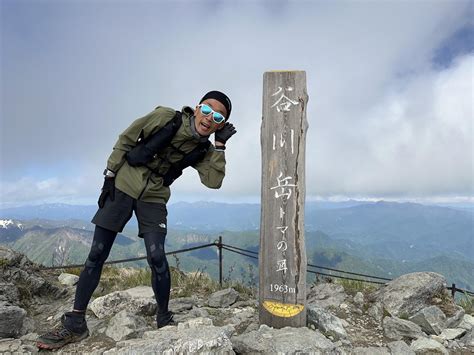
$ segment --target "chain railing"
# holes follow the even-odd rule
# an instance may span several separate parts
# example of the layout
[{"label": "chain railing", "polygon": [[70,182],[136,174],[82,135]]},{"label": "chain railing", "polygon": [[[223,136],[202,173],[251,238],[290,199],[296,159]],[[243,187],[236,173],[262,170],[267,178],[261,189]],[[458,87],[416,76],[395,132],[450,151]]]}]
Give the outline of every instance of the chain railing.
[{"label": "chain railing", "polygon": [[[253,251],[227,244],[222,243],[222,235],[217,240],[212,243],[209,243],[193,247],[186,248],[164,253],[167,255],[172,255],[199,249],[215,246],[218,248],[219,262],[219,281],[221,288],[223,283],[223,250],[227,250],[227,251],[258,260],[258,252]],[[382,285],[387,284],[383,281],[390,281],[393,279],[383,277],[347,271],[308,263],[307,267],[333,272],[340,274],[362,277],[366,279],[351,277],[331,274],[329,273],[308,269],[307,272],[331,278],[336,278]],[[446,288],[451,291],[453,299],[457,291],[470,296],[474,296],[474,292],[468,290],[457,288],[453,282],[452,286]],[[146,260],[146,256],[131,258],[110,261],[106,261],[105,264],[116,264],[142,260]],[[60,266],[42,267],[43,270],[62,269],[66,269],[79,267],[83,267],[85,264],[77,264],[73,265],[66,265]],[[373,281],[375,280],[383,280],[379,281]]]}]

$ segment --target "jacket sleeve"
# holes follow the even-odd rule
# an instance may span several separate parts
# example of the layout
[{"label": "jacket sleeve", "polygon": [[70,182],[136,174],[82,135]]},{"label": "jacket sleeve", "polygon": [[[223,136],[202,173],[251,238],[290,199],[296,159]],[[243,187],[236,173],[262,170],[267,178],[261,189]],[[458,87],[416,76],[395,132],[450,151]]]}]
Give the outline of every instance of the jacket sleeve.
[{"label": "jacket sleeve", "polygon": [[198,171],[201,181],[206,187],[214,189],[218,189],[221,187],[225,174],[225,167],[226,163],[224,151],[216,151],[213,145],[211,145],[210,148],[202,161],[193,166]]},{"label": "jacket sleeve", "polygon": [[127,128],[120,134],[118,139],[113,148],[113,150],[108,159],[107,164],[107,169],[117,173],[118,171],[125,162],[125,155],[137,144],[140,137],[143,139],[156,132],[174,117],[176,112],[172,109],[163,107],[158,107],[155,110],[143,117],[137,119]]}]

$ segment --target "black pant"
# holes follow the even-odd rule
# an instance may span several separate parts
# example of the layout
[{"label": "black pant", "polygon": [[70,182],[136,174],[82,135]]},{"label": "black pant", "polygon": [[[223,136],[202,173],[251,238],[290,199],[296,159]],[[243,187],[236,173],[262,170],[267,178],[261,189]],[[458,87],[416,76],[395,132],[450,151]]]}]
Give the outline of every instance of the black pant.
[{"label": "black pant", "polygon": [[[85,266],[80,275],[76,290],[74,306],[74,310],[86,310],[91,297],[99,282],[103,266],[109,254],[117,234],[117,232],[106,229],[96,225],[91,249],[86,261]],[[157,303],[159,313],[164,313],[168,311],[171,282],[169,267],[165,253],[164,247],[166,232],[156,231],[143,233],[147,255],[147,260],[152,272],[151,282]]]}]

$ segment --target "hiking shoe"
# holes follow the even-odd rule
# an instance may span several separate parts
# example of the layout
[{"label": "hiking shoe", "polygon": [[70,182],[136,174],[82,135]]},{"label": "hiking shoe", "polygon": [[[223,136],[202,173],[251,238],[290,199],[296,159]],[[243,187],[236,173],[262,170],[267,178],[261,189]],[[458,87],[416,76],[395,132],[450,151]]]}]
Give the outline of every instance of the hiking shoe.
[{"label": "hiking shoe", "polygon": [[156,316],[157,322],[157,328],[161,328],[168,325],[176,325],[176,323],[173,319],[173,312],[169,311],[168,311],[164,313],[157,313],[157,318]]},{"label": "hiking shoe", "polygon": [[41,349],[58,349],[69,343],[81,341],[90,335],[84,315],[77,315],[77,313],[67,312],[61,316],[61,324],[56,327],[52,330],[42,335],[37,339],[36,346]]}]

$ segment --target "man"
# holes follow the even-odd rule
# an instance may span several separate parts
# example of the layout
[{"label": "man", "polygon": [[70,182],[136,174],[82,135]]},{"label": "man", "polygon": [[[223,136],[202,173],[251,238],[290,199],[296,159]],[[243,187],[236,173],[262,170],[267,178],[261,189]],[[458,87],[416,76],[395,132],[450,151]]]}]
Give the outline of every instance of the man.
[{"label": "man", "polygon": [[[186,105],[180,113],[172,109],[160,106],[147,115],[134,121],[125,131],[121,133],[107,162],[103,188],[98,202],[99,208],[91,222],[96,225],[91,249],[79,278],[77,285],[73,310],[63,315],[59,326],[38,338],[37,347],[44,349],[57,349],[71,342],[80,341],[89,335],[85,315],[88,303],[99,282],[103,265],[107,258],[116,236],[130,219],[134,210],[139,226],[139,237],[144,238],[148,263],[152,271],[152,286],[157,303],[157,311],[156,320],[158,329],[173,322],[173,314],[168,309],[171,282],[169,268],[164,249],[165,239],[167,231],[167,213],[166,204],[170,197],[170,184],[181,175],[183,169],[191,165],[198,171],[201,182],[207,187],[215,189],[220,188],[225,174],[225,154],[226,142],[236,131],[233,125],[227,121],[230,115],[232,106],[229,98],[220,91],[211,91],[204,96],[194,110]],[[214,146],[207,139],[215,132]]]}]

